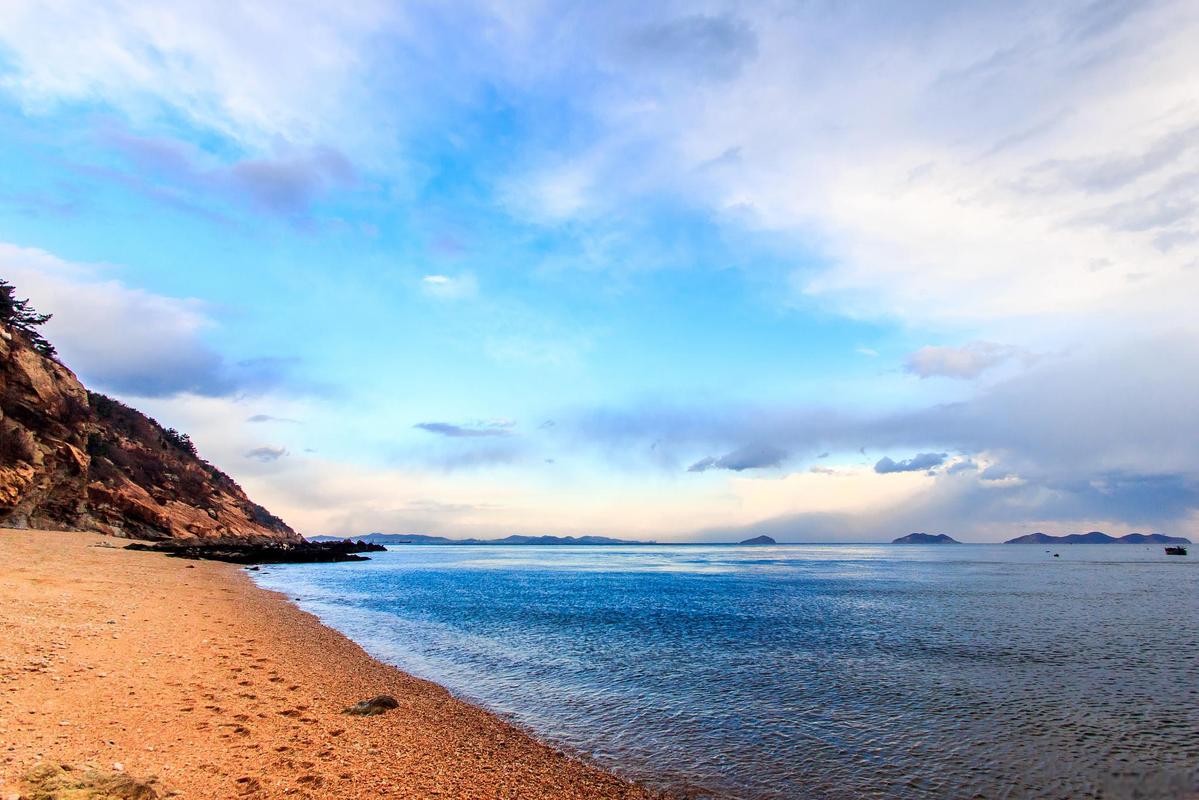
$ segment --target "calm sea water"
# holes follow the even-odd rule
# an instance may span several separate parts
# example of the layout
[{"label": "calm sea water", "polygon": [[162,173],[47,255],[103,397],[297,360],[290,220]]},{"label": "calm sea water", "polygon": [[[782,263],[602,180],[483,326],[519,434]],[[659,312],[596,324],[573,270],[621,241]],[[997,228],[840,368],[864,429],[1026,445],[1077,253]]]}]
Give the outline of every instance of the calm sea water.
[{"label": "calm sea water", "polygon": [[1160,547],[1075,545],[1056,547],[1057,559],[1042,546],[828,546],[446,547],[408,545],[356,564],[271,566],[258,582],[299,598],[299,604],[387,661],[497,712],[557,745],[637,780],[707,798],[1145,798],[1193,796],[1199,767],[1199,557],[1166,557]]}]

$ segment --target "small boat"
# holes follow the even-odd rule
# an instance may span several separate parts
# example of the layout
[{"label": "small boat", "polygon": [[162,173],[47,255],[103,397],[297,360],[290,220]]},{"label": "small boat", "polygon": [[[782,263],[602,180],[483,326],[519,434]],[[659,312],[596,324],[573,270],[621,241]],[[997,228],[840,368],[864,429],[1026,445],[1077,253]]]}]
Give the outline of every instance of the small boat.
[{"label": "small boat", "polygon": [[1164,548],[1167,555],[1172,555],[1187,556],[1187,550],[1184,546],[1178,545],[1180,546],[1168,546]]}]

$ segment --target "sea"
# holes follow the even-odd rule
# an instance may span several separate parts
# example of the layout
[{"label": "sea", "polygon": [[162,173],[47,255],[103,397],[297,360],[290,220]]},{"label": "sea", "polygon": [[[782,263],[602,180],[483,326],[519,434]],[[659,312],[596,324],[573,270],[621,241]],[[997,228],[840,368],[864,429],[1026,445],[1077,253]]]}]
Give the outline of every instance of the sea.
[{"label": "sea", "polygon": [[1129,545],[832,545],[448,546],[400,544],[361,563],[270,566],[254,576],[261,586],[280,591],[379,658],[490,710],[557,747],[652,788],[694,798],[1192,798],[1199,788],[1199,556],[1166,556],[1161,546]]}]

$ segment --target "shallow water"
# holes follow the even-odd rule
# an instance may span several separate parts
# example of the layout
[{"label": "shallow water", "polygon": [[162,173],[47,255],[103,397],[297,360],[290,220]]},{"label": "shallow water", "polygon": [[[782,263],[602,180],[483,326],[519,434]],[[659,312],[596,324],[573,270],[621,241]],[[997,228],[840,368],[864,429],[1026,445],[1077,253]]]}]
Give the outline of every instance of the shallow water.
[{"label": "shallow water", "polygon": [[702,796],[749,798],[1182,798],[1195,789],[1199,754],[1199,558],[1166,557],[1161,547],[1122,545],[1053,546],[1060,559],[1036,545],[892,546],[887,545],[552,547],[400,546],[360,564],[271,566],[257,577],[261,585],[283,591],[380,658],[500,713],[545,739],[632,778]]}]

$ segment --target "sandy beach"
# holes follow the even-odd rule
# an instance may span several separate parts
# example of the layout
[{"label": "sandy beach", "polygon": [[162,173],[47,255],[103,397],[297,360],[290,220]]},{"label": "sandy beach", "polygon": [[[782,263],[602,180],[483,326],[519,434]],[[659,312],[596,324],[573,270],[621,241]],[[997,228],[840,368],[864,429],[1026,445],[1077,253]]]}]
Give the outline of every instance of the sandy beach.
[{"label": "sandy beach", "polygon": [[[150,779],[159,797],[220,798],[647,798],[652,794],[560,753],[487,712],[457,700],[440,687],[380,663],[280,595],[258,589],[241,569],[227,564],[187,561],[120,549],[127,542],[87,533],[0,530],[0,735],[4,800],[21,796],[22,778],[40,766],[63,764]],[[347,716],[342,709],[380,693],[396,697],[399,708],[376,717]]]}]

